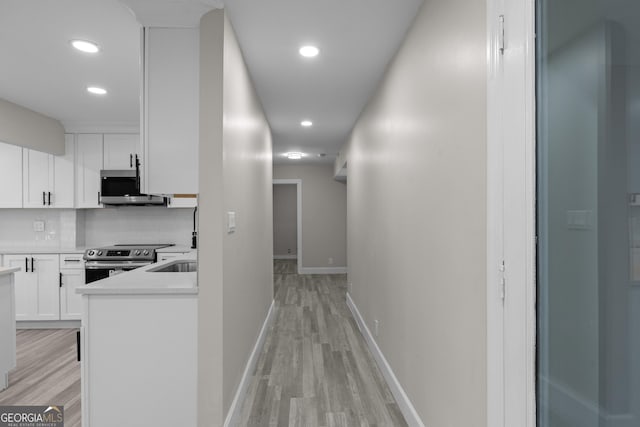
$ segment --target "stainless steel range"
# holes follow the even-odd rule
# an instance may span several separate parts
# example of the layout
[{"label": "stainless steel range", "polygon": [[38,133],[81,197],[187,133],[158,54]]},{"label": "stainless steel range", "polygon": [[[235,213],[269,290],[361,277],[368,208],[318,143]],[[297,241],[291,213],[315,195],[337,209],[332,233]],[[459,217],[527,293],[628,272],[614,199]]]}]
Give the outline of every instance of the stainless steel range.
[{"label": "stainless steel range", "polygon": [[157,249],[172,246],[174,244],[124,244],[87,249],[82,257],[86,260],[85,267],[86,278],[85,283],[90,283],[108,277],[148,265],[157,261]]}]

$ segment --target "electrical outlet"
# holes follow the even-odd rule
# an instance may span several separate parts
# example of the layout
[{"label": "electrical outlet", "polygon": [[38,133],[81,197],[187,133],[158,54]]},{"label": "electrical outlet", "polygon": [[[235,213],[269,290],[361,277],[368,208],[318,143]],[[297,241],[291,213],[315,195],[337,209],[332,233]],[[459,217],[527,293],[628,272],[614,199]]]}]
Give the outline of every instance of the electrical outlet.
[{"label": "electrical outlet", "polygon": [[374,320],[374,330],[373,332],[375,337],[378,337],[379,333],[379,322],[376,318],[376,320]]},{"label": "electrical outlet", "polygon": [[33,222],[33,231],[38,232],[43,232],[45,229],[45,222],[41,220],[37,220]]},{"label": "electrical outlet", "polygon": [[334,261],[335,260],[331,257],[328,258],[328,263],[329,265],[333,265]]}]

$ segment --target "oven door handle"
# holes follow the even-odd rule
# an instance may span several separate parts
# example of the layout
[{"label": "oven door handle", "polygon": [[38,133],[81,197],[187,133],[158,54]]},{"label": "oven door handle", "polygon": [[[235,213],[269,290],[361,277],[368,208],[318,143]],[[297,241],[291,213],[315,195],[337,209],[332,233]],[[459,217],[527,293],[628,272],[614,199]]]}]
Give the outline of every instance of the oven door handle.
[{"label": "oven door handle", "polygon": [[151,262],[138,262],[116,263],[103,263],[85,262],[85,269],[91,270],[104,269],[133,269],[146,266],[151,264]]}]

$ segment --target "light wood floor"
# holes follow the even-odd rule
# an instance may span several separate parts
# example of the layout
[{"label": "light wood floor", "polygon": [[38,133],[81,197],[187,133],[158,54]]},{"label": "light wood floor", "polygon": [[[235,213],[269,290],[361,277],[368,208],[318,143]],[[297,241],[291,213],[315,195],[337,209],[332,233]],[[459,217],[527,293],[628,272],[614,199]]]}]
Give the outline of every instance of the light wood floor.
[{"label": "light wood floor", "polygon": [[[295,260],[279,260],[274,263],[274,286],[276,290],[276,317],[266,339],[247,397],[243,403],[240,427],[399,427],[407,425],[369,351],[345,302],[346,275],[297,275]],[[17,335],[17,352],[18,366],[10,374],[10,388],[0,393],[0,405],[65,405],[65,427],[81,427],[80,388],[80,363],[76,361],[76,329],[70,330],[18,330]]]},{"label": "light wood floor", "polygon": [[276,318],[267,336],[246,398],[243,402],[240,427],[352,427],[398,427],[407,426],[346,304],[346,275],[296,275],[295,261],[277,259],[274,264],[274,286],[276,290]]},{"label": "light wood floor", "polygon": [[64,406],[65,427],[80,427],[81,423],[80,390],[80,363],[76,359],[76,329],[42,329],[38,330],[17,330],[17,367],[9,373],[9,387],[0,393],[0,405],[55,405]]}]

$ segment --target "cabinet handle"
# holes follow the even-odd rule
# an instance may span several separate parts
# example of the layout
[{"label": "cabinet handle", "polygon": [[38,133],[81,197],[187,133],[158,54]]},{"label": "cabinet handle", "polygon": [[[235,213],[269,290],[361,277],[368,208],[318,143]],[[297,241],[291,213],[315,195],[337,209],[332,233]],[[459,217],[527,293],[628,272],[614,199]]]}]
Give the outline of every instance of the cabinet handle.
[{"label": "cabinet handle", "polygon": [[25,272],[29,272],[28,263],[28,257],[25,257]]},{"label": "cabinet handle", "polygon": [[51,192],[48,192],[48,205],[51,205]]},{"label": "cabinet handle", "polygon": [[133,168],[133,154],[130,153],[130,168]]},{"label": "cabinet handle", "polygon": [[46,194],[43,190],[42,195],[42,202],[43,206],[46,205]]},{"label": "cabinet handle", "polygon": [[35,272],[34,265],[34,259],[35,258],[31,257],[31,272]]},{"label": "cabinet handle", "polygon": [[81,361],[81,342],[80,331],[78,331],[76,332],[77,344],[77,361]]},{"label": "cabinet handle", "polygon": [[98,204],[100,204],[100,201],[101,195],[100,191],[98,191]]},{"label": "cabinet handle", "polygon": [[59,275],[59,287],[62,288],[63,284],[63,273],[60,272]]},{"label": "cabinet handle", "polygon": [[66,258],[65,257],[64,262],[81,262],[81,260],[79,259],[70,258]]}]

